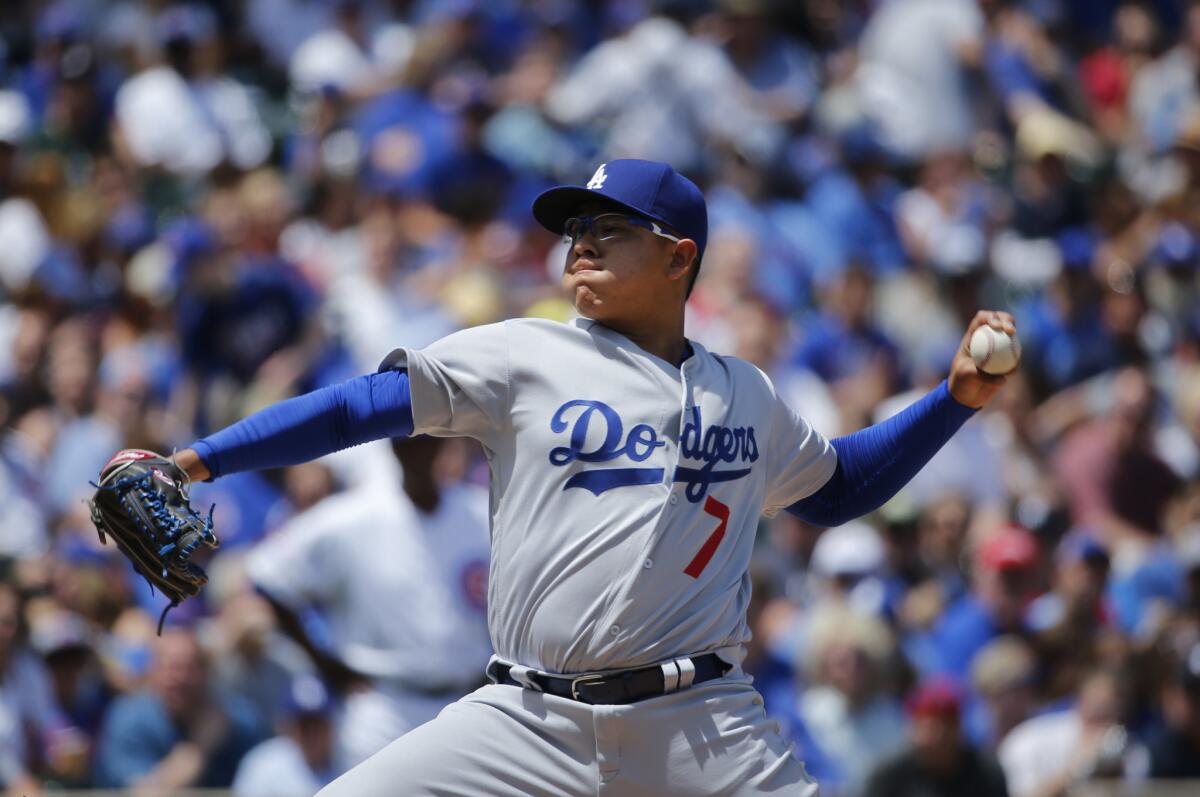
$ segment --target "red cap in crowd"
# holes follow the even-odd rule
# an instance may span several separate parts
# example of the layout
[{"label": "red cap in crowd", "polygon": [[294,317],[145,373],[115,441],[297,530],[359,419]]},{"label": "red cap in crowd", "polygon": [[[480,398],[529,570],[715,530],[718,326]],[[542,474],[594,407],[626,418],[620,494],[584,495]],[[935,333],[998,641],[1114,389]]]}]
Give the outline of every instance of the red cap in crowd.
[{"label": "red cap in crowd", "polygon": [[1015,570],[1028,569],[1036,563],[1039,550],[1037,540],[1031,532],[1019,526],[1010,525],[984,542],[980,547],[978,553],[978,560],[983,566],[993,570]]},{"label": "red cap in crowd", "polygon": [[912,717],[934,716],[950,720],[957,720],[960,714],[962,701],[959,688],[953,681],[945,678],[934,678],[920,685],[906,704],[909,712]]}]

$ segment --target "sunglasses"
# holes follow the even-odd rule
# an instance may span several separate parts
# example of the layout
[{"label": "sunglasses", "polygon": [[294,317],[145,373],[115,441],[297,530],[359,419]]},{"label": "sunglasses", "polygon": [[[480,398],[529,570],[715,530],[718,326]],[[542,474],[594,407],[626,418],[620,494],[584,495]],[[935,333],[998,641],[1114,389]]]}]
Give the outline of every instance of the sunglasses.
[{"label": "sunglasses", "polygon": [[573,217],[566,220],[563,227],[563,242],[573,246],[586,232],[596,241],[614,241],[632,237],[636,229],[645,229],[658,236],[677,243],[683,239],[668,232],[660,225],[653,221],[639,217],[621,213],[610,212],[596,215]]}]

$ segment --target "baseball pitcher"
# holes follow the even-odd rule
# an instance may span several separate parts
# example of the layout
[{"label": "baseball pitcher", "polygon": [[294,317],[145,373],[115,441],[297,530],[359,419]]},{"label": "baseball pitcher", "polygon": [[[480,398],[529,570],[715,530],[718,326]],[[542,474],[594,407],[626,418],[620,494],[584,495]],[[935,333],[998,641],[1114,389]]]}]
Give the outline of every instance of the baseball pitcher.
[{"label": "baseball pitcher", "polygon": [[492,548],[487,607],[494,654],[486,670],[490,681],[325,788],[324,797],[451,795],[661,797],[665,795],[813,795],[817,789],[763,710],[762,700],[740,666],[747,640],[748,566],[759,515],[788,511],[816,524],[836,525],[879,507],[908,481],[954,432],[997,393],[1006,378],[977,372],[965,343],[982,324],[1014,333],[1011,315],[981,311],[969,326],[944,383],[907,410],[881,424],[829,442],[781,402],[767,376],[744,360],[712,354],[684,336],[684,307],[703,257],[708,232],[705,200],[696,186],[664,163],[617,159],[600,166],[586,186],[560,186],[541,194],[532,207],[537,221],[569,242],[562,280],[581,317],[571,324],[525,319],[468,329],[419,350],[396,349],[375,373],[282,402],[195,443],[175,459],[174,482],[300,462],[372,439],[418,434],[473,437],[482,444],[490,464]]}]

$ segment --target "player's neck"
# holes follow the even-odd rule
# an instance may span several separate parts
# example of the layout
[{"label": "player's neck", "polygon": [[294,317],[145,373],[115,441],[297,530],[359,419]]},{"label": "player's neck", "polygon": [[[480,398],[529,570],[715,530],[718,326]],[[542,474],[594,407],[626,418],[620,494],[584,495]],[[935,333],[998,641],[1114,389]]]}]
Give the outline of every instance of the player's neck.
[{"label": "player's neck", "polygon": [[677,323],[664,324],[660,323],[644,324],[634,323],[607,324],[644,350],[676,366],[680,366],[687,348],[682,315],[680,315]]}]

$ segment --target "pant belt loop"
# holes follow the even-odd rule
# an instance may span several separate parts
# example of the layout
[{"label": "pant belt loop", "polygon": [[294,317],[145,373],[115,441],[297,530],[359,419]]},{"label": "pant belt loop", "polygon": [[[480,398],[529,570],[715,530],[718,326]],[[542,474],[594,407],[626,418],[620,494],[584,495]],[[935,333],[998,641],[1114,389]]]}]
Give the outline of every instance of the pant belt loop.
[{"label": "pant belt loop", "polygon": [[674,662],[680,671],[679,682],[679,688],[684,689],[688,688],[692,685],[695,675],[695,666],[690,657],[685,657],[676,660]]},{"label": "pant belt loop", "polygon": [[530,676],[538,671],[532,668],[520,665],[512,665],[508,673],[509,677],[518,682],[526,688],[536,691],[542,691],[541,686]]},{"label": "pant belt loop", "polygon": [[680,669],[675,661],[669,661],[660,665],[663,674],[664,684],[664,692],[669,693],[677,690],[679,686],[680,674]]},{"label": "pant belt loop", "polygon": [[500,682],[498,667],[502,663],[498,656],[492,653],[485,668],[485,674],[491,683],[495,684]]}]

